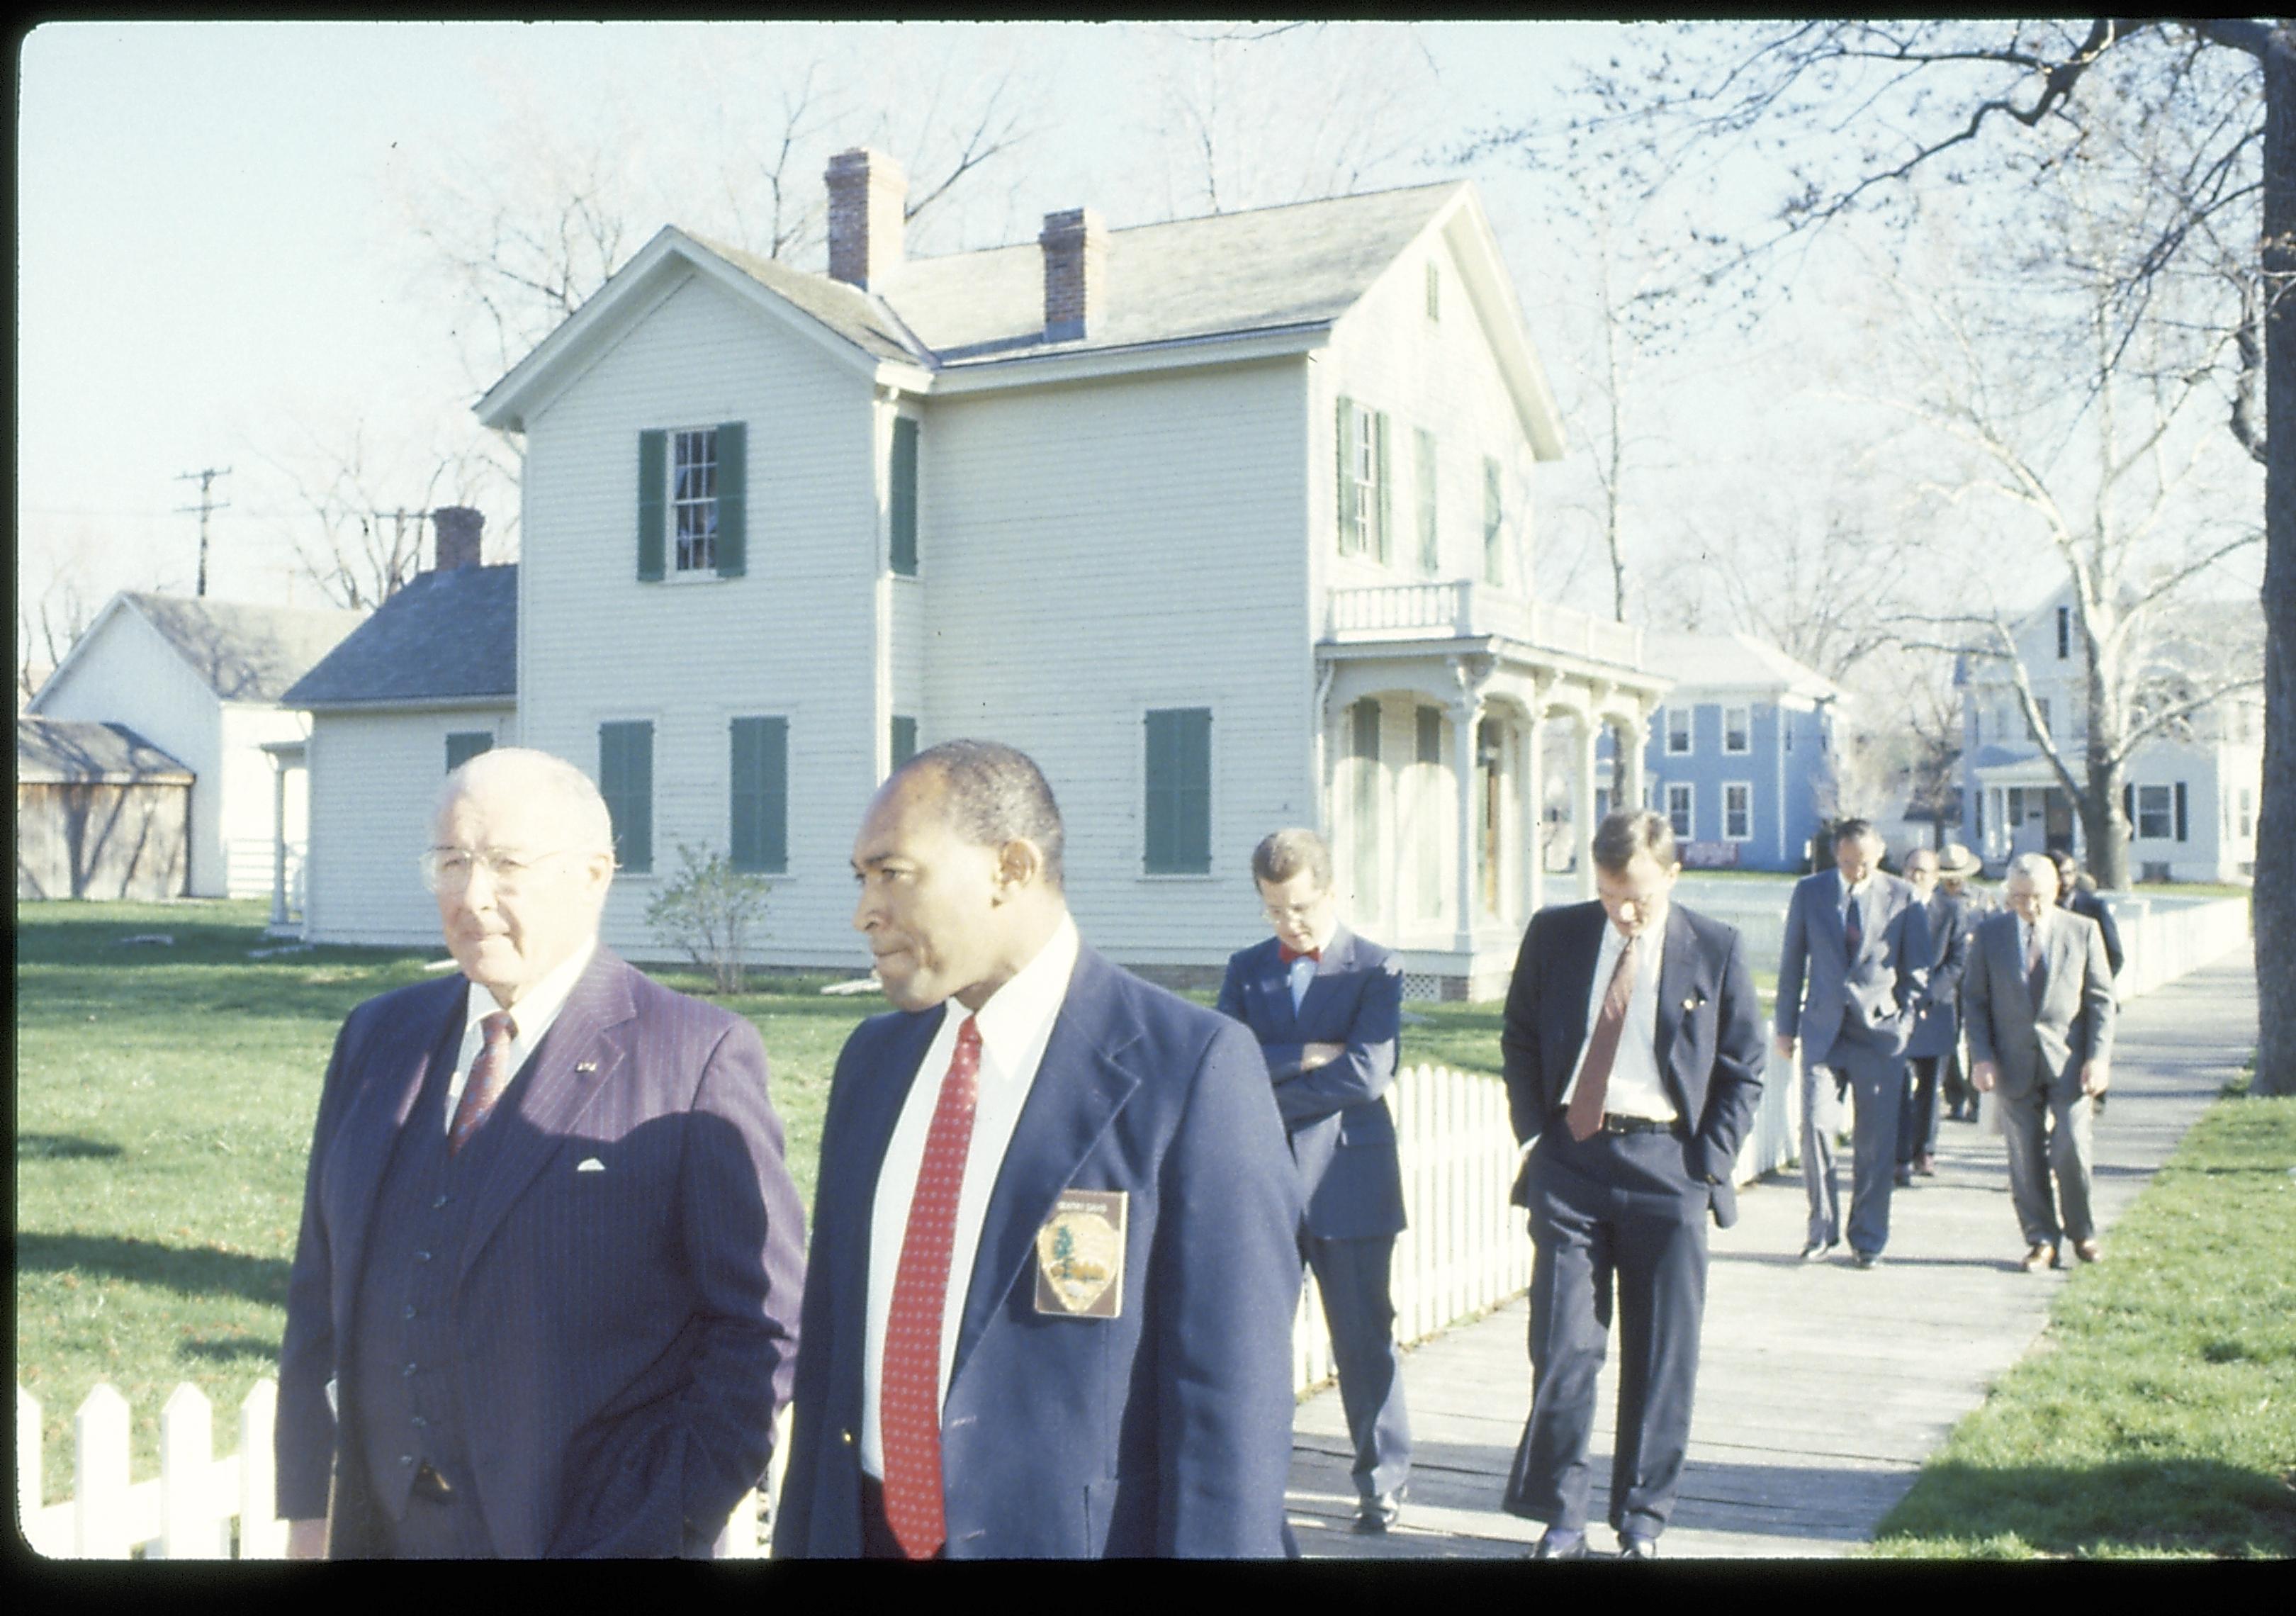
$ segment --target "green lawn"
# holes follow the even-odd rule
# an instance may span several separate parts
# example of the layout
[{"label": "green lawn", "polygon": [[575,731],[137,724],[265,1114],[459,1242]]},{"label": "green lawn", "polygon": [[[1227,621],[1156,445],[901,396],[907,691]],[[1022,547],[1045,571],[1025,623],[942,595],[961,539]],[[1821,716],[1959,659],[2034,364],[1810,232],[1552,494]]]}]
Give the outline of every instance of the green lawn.
[{"label": "green lawn", "polygon": [[1876,1552],[1903,1556],[1971,1558],[2218,1556],[2296,1557],[2296,1099],[2226,1097],[2207,1112],[2111,1235],[2107,1262],[2070,1276],[2042,1341],[1958,1427],[1877,1534]]}]

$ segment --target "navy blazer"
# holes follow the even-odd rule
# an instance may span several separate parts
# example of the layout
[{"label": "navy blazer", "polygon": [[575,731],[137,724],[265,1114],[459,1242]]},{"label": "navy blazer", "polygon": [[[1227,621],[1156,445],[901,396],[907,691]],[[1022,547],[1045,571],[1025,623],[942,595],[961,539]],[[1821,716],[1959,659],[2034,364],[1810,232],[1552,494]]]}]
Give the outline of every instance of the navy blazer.
[{"label": "navy blazer", "polygon": [[[767,1470],[777,1409],[791,1386],[804,1235],[757,1030],[746,1019],[659,986],[601,947],[487,1127],[503,1133],[472,1223],[453,1296],[460,1389],[480,1509],[503,1556],[704,1554],[739,1498]],[[442,1117],[410,1114],[433,1060],[457,1054],[467,982],[459,973],[367,1000],[342,1025],[321,1095],[282,1348],[276,1434],[278,1511],[286,1519],[331,1517],[330,1552],[349,1558],[376,1552],[354,1422],[333,1417],[328,1394],[356,1352],[350,1339],[370,1216],[398,1132],[408,1127],[443,1128]]]},{"label": "navy blazer", "polygon": [[1775,1028],[1780,1036],[1800,1036],[1804,1067],[1826,1064],[1847,1012],[1902,1054],[1912,1034],[1932,957],[1927,916],[1910,883],[1884,873],[1874,873],[1860,895],[1861,945],[1855,959],[1848,958],[1838,870],[1824,870],[1801,879],[1793,889],[1787,916],[1775,1000]]},{"label": "navy blazer", "polygon": [[1931,963],[1905,1054],[1910,1058],[1940,1058],[1952,1054],[1960,1038],[1958,993],[1967,956],[1972,915],[1966,898],[1957,898],[1940,888],[1933,890],[1925,906],[1925,921],[1931,942]]},{"label": "navy blazer", "polygon": [[[1307,1228],[1317,1239],[1368,1238],[1394,1235],[1406,1227],[1396,1131],[1384,1095],[1396,1072],[1403,983],[1400,956],[1341,927],[1336,930],[1296,1011],[1280,943],[1273,937],[1230,957],[1217,1008],[1248,1026],[1260,1045],[1307,1198]],[[1315,1041],[1344,1045],[1341,1057],[1302,1071],[1302,1046]]]},{"label": "navy blazer", "polygon": [[[1685,1187],[1706,1191],[1717,1224],[1729,1227],[1736,1218],[1734,1172],[1739,1147],[1758,1106],[1767,1052],[1752,980],[1737,929],[1672,903],[1669,906],[1660,971],[1654,1047],[1662,1081],[1688,1132],[1683,1142]],[[1599,901],[1540,910],[1523,938],[1505,1005],[1501,1041],[1511,1119],[1518,1143],[1531,1142],[1562,1117],[1563,1099],[1588,1031],[1588,1009],[1606,914]],[[1528,1164],[1513,1187],[1513,1203],[1528,1206]]]},{"label": "navy blazer", "polygon": [[[1292,1452],[1292,1329],[1301,1284],[1299,1189],[1259,1052],[1242,1028],[1125,972],[1084,947],[991,1193],[964,1308],[942,1415],[947,1557],[1278,1556],[1285,1552],[1284,1494]],[[873,1017],[851,1034],[837,1063],[824,1126],[788,1471],[774,1530],[776,1557],[852,1557],[861,1553],[860,1440],[871,1225],[879,1169],[906,1097],[946,1013],[947,1006]],[[1128,1203],[1121,1300],[1114,1319],[1048,1316],[1036,1310],[1036,1236],[1070,1188],[1124,1192]]]}]

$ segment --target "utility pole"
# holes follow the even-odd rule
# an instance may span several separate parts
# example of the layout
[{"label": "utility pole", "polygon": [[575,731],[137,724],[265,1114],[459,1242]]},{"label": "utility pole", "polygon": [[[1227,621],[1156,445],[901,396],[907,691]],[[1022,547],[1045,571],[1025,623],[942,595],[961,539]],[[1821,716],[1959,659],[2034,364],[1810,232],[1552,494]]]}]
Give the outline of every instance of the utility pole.
[{"label": "utility pole", "polygon": [[231,468],[209,468],[177,475],[176,480],[198,480],[201,486],[200,502],[196,506],[178,507],[177,513],[197,513],[201,519],[196,595],[202,597],[207,594],[207,566],[209,548],[208,520],[210,511],[229,508],[228,502],[215,503],[210,496],[211,485],[217,477],[230,475]]}]

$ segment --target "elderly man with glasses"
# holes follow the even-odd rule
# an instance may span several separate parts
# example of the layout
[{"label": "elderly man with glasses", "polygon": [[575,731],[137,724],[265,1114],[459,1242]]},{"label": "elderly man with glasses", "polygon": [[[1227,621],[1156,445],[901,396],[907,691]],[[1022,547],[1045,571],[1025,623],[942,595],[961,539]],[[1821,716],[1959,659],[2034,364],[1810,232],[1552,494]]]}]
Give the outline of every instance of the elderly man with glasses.
[{"label": "elderly man with glasses", "polygon": [[538,751],[506,748],[480,754],[447,776],[422,867],[458,972],[366,1001],[343,1024],[320,1097],[278,1379],[277,1503],[294,1557],[439,1558],[706,1555],[737,1501],[762,1478],[793,1367],[805,1240],[758,1033],[746,1019],[658,986],[599,945],[599,921],[614,870],[611,819],[594,785],[573,766]]}]

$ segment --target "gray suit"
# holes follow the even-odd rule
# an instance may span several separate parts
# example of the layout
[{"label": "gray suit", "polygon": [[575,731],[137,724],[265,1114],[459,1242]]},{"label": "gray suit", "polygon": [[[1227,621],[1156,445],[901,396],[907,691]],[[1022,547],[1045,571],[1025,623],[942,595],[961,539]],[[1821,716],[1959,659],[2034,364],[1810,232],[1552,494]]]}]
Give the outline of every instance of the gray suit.
[{"label": "gray suit", "polygon": [[[1997,1069],[1999,1112],[2007,1149],[2013,1201],[2028,1243],[2054,1248],[2062,1235],[2079,1241],[2095,1238],[2091,1205],[2091,1099],[2080,1087],[2085,1062],[2110,1062],[2117,1006],[2103,934],[2093,922],[2065,909],[2045,910],[2038,922],[2044,975],[2038,998],[2031,989],[2020,948],[2019,921],[2013,913],[1997,914],[1980,925],[1973,937],[1963,984],[1972,1062],[1991,1062]],[[2057,1194],[2051,1196],[2050,1170],[2054,1169]]]},{"label": "gray suit", "polygon": [[1828,869],[1804,878],[1795,886],[1788,913],[1776,993],[1775,1028],[1780,1036],[1800,1038],[1802,1067],[1801,1160],[1809,1205],[1808,1240],[1812,1245],[1834,1245],[1844,1233],[1834,1143],[1841,1093],[1855,1090],[1853,1189],[1846,1231],[1855,1251],[1878,1254],[1886,1244],[1906,1063],[1905,1054],[1932,958],[1926,914],[1909,882],[1877,871],[1866,880],[1858,898],[1860,939],[1853,952],[1845,931],[1841,874]]}]

